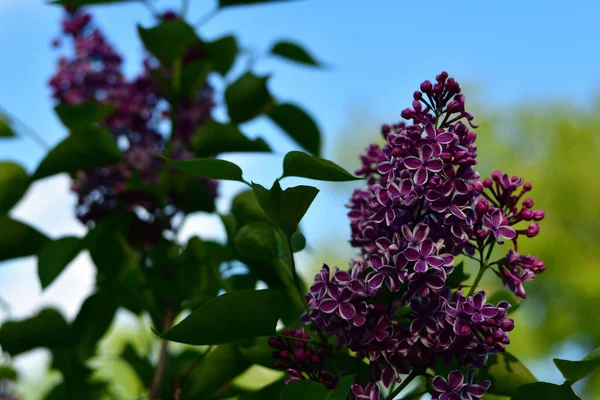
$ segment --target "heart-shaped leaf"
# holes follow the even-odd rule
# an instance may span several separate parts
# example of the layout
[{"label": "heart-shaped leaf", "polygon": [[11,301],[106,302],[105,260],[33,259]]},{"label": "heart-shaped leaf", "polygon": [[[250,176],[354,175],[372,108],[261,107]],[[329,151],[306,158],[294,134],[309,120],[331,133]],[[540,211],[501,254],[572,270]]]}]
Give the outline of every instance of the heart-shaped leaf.
[{"label": "heart-shaped leaf", "polygon": [[321,133],[315,121],[302,109],[295,105],[287,103],[283,103],[276,106],[269,112],[268,117],[284,131],[297,143],[303,148],[309,152],[316,155],[320,155],[321,139]]},{"label": "heart-shaped leaf", "polygon": [[41,249],[38,254],[38,274],[42,288],[43,289],[47,288],[53,281],[64,269],[79,253],[83,246],[83,241],[76,237],[70,236],[47,242]]},{"label": "heart-shaped leaf", "polygon": [[247,72],[239,78],[226,89],[225,94],[225,99],[227,104],[229,118],[235,123],[242,123],[250,120],[261,114],[269,112],[273,106],[274,102],[268,90],[267,86],[268,76],[259,77]]},{"label": "heart-shaped leaf", "polygon": [[553,360],[555,364],[567,381],[572,384],[582,379],[596,370],[600,365],[600,346],[580,361],[573,361],[558,359]]},{"label": "heart-shaped leaf", "polygon": [[359,180],[363,179],[351,174],[347,171],[331,161],[315,156],[310,155],[299,151],[293,151],[286,154],[283,165],[283,177],[288,177],[292,176],[301,177],[317,180],[337,182]]},{"label": "heart-shaped leaf", "polygon": [[181,56],[188,47],[197,39],[194,29],[183,21],[179,19],[167,20],[156,26],[148,29],[138,26],[138,32],[141,39],[145,46],[163,65],[168,67],[172,66],[176,59]]}]

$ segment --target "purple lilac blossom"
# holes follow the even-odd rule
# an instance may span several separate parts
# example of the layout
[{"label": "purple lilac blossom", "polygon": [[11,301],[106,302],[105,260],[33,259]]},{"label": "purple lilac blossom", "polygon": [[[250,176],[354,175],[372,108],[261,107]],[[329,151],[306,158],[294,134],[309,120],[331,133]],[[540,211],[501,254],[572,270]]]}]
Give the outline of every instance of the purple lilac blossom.
[{"label": "purple lilac blossom", "polygon": [[[144,61],[142,73],[130,80],[122,73],[122,58],[107,40],[100,30],[92,26],[92,16],[79,8],[68,7],[62,23],[62,29],[65,40],[73,43],[73,54],[60,58],[56,71],[49,81],[53,97],[59,104],[74,105],[95,101],[99,103],[113,106],[115,110],[101,125],[110,131],[124,155],[124,162],[77,172],[73,175],[72,190],[79,196],[75,214],[85,224],[92,225],[119,206],[133,218],[131,238],[145,245],[156,243],[163,230],[171,228],[171,219],[179,210],[181,200],[173,193],[168,194],[166,201],[161,201],[157,197],[130,185],[132,179],[143,185],[151,185],[159,182],[165,162],[155,153],[165,151],[167,142],[159,127],[170,116],[165,97],[151,75],[152,68],[167,77],[171,73],[148,56]],[[212,89],[206,84],[192,100],[183,99],[174,122],[173,136],[170,144],[171,158],[188,159],[194,157],[191,147],[191,136],[199,125],[211,120],[212,100]],[[216,182],[202,179],[200,184],[205,186],[212,197],[216,197]],[[203,58],[202,54],[191,48],[186,54],[185,62]],[[135,213],[136,208],[142,208],[146,211],[143,218]],[[57,48],[62,42],[57,39],[52,42]],[[165,13],[165,19],[173,18],[172,13]]]},{"label": "purple lilac blossom", "polygon": [[[540,227],[534,222],[525,228],[514,226],[523,221],[539,221],[545,216],[542,210],[531,210],[534,200],[520,198],[532,188],[520,178],[496,172],[488,179],[481,181],[475,168],[477,149],[472,115],[465,111],[465,98],[460,92],[460,86],[444,72],[436,77],[436,83],[425,81],[414,95],[413,107],[402,111],[402,117],[413,121],[383,126],[381,131],[387,142],[383,148],[371,144],[360,158],[362,166],[356,173],[366,178],[367,188],[355,190],[348,204],[352,245],[360,250],[347,272],[324,265],[306,297],[310,312],[302,319],[316,329],[336,337],[339,346],[345,346],[360,359],[367,359],[371,368],[371,386],[357,386],[353,391],[355,398],[372,400],[379,397],[378,381],[386,388],[412,370],[423,372],[440,361],[448,363],[458,361],[460,366],[482,368],[490,354],[503,351],[510,341],[507,333],[514,328],[514,321],[507,317],[509,303],[488,304],[483,290],[466,296],[460,288],[448,287],[446,281],[454,269],[454,257],[490,250],[494,243],[512,242],[514,248],[502,259],[490,264],[513,292],[524,297],[523,283],[544,270],[544,264],[535,257],[517,254],[517,241],[520,236],[535,237]],[[438,400],[480,399],[490,383],[472,384],[472,375],[466,384],[461,374],[454,373],[447,379],[436,377]],[[398,317],[397,312],[408,308],[409,312]]]}]

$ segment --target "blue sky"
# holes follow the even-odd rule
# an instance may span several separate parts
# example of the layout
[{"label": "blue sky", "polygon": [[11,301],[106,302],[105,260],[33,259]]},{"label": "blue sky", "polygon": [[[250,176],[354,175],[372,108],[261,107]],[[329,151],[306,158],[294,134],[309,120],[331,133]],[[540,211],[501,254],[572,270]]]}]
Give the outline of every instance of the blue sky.
[{"label": "blue sky", "polygon": [[[357,0],[307,0],[272,5],[234,8],[221,12],[198,30],[209,39],[233,32],[241,37],[243,46],[264,54],[277,38],[293,39],[303,44],[318,58],[329,64],[327,69],[309,69],[268,58],[260,59],[255,71],[274,75],[269,85],[278,99],[302,104],[316,117],[325,136],[325,154],[344,139],[338,133],[346,127],[351,110],[362,109],[386,122],[398,120],[400,111],[408,105],[413,91],[423,79],[431,79],[442,70],[446,70],[462,84],[477,86],[479,105],[484,108],[527,102],[565,99],[584,106],[590,102],[600,85],[599,44],[597,31],[600,3],[596,1],[473,1],[449,2],[445,1]],[[35,130],[53,146],[67,134],[54,116],[47,81],[54,69],[59,52],[51,48],[50,42],[58,33],[61,10],[37,0],[0,0],[0,105]],[[75,261],[79,268],[73,268],[42,297],[39,287],[26,283],[36,279],[34,262],[28,259],[7,264],[0,270],[0,291],[16,309],[16,315],[30,312],[40,301],[61,304],[71,316],[92,285],[90,261],[83,256]],[[65,234],[81,234],[84,229],[73,219],[67,178],[60,177],[37,184],[13,214],[56,237]],[[126,71],[132,75],[138,71],[141,49],[134,24],[150,25],[152,20],[145,6],[133,4],[94,7],[96,22],[126,58]],[[326,195],[332,190],[326,185],[318,185],[323,192],[307,216],[306,227],[309,238],[341,228],[348,230],[342,205]],[[28,138],[0,142],[0,159],[19,161],[32,171],[45,152]],[[274,155],[252,160],[244,156],[228,157],[242,164],[248,178],[268,185],[279,174],[281,157]],[[281,154],[293,148],[267,121],[259,120],[244,127],[249,134],[265,136]],[[215,6],[216,0],[191,0],[190,20],[197,21]],[[153,0],[159,10],[179,7],[177,1]],[[225,194],[238,190],[240,186],[224,185]],[[8,295],[24,285],[17,300]],[[18,301],[27,304],[19,309]],[[65,297],[65,291],[75,297]],[[214,221],[206,226],[215,227]]]}]

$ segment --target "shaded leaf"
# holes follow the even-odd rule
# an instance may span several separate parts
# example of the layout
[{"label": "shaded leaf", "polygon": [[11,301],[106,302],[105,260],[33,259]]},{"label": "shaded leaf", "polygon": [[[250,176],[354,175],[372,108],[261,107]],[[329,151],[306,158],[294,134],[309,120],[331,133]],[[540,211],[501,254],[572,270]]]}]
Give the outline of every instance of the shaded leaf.
[{"label": "shaded leaf", "polygon": [[511,292],[507,290],[498,290],[491,295],[487,300],[487,302],[496,305],[502,301],[506,301],[512,306],[508,310],[507,314],[510,314],[517,310],[523,302],[523,299],[515,295]]},{"label": "shaded leaf", "polygon": [[304,149],[313,154],[320,155],[321,139],[321,135],[320,130],[313,118],[307,114],[304,110],[295,105],[287,103],[283,103],[276,106],[268,113],[268,117],[292,138],[298,144]]},{"label": "shaded leaf", "polygon": [[79,253],[82,249],[83,245],[83,241],[79,238],[70,236],[47,242],[41,249],[38,254],[38,275],[42,289],[47,288],[53,281],[64,269]]},{"label": "shaded leaf", "polygon": [[247,190],[236,195],[232,201],[231,211],[237,221],[242,225],[250,221],[272,221],[261,207],[253,190]]},{"label": "shaded leaf", "polygon": [[239,352],[251,363],[260,365],[267,368],[273,368],[273,362],[275,361],[272,355],[275,349],[268,345],[269,336],[264,336],[249,340],[245,343],[239,345],[238,348]]},{"label": "shaded leaf", "polygon": [[263,113],[269,112],[272,107],[274,102],[268,90],[267,86],[268,76],[260,77],[256,76],[251,73],[246,73],[239,78],[228,87],[225,92],[225,99],[227,104],[229,118],[235,123],[240,123],[248,121]]},{"label": "shaded leaf", "polygon": [[280,400],[280,394],[285,387],[286,386],[285,382],[286,378],[282,378],[262,388],[257,391],[251,392],[247,392],[243,394],[239,395],[239,400]]},{"label": "shaded leaf", "polygon": [[231,68],[239,51],[237,41],[235,37],[231,35],[227,35],[212,42],[205,43],[204,48],[208,57],[212,62],[216,71],[225,76]]},{"label": "shaded leaf", "polygon": [[231,276],[226,279],[227,285],[228,288],[234,291],[247,290],[255,289],[258,279],[258,277],[253,273],[252,272],[245,274],[236,274]]},{"label": "shaded leaf", "polygon": [[92,102],[81,104],[66,104],[62,103],[56,106],[54,109],[62,123],[68,128],[74,131],[86,128],[96,123],[102,122],[114,112],[116,108],[113,106],[92,101]]},{"label": "shaded leaf", "polygon": [[280,244],[277,232],[274,227],[267,223],[258,221],[245,224],[237,233],[234,240],[235,249],[242,255],[251,259],[266,260],[281,258]]},{"label": "shaded leaf", "polygon": [[583,359],[580,361],[572,361],[553,358],[554,363],[571,385],[587,376],[596,370],[600,365],[600,347],[598,347]]},{"label": "shaded leaf", "polygon": [[179,19],[167,20],[152,28],[144,28],[138,25],[138,33],[147,50],[151,52],[164,66],[169,67],[176,61],[195,40],[197,40],[194,29],[190,25]]},{"label": "shaded leaf", "polygon": [[21,222],[11,219],[6,216],[0,216],[0,261],[29,256],[36,254],[49,240],[47,237],[32,227]]},{"label": "shaded leaf", "polygon": [[292,234],[291,239],[291,244],[292,250],[294,253],[302,251],[306,246],[306,239],[304,235],[299,231],[296,231]]},{"label": "shaded leaf", "polygon": [[365,384],[370,380],[371,374],[369,366],[370,365],[361,360],[358,359],[347,352],[343,351],[335,351],[332,355],[338,367],[339,367],[347,374],[354,375],[357,383]]},{"label": "shaded leaf", "polygon": [[346,400],[348,394],[350,390],[354,377],[352,376],[344,376],[339,379],[335,390],[329,390],[320,383],[314,381],[302,380],[293,381],[285,387],[281,393],[281,400],[302,400],[306,399],[323,400]]},{"label": "shaded leaf", "polygon": [[191,213],[200,211],[210,213],[215,212],[214,195],[207,186],[206,180],[183,171],[179,170],[169,172],[169,178],[164,180],[164,185],[166,185],[168,193],[172,196],[174,204],[185,213]]},{"label": "shaded leaf", "polygon": [[46,347],[50,349],[70,344],[70,333],[69,326],[60,312],[52,308],[45,308],[36,315],[26,319],[18,321],[6,321],[0,328],[0,342],[3,350],[13,356],[23,353],[38,347]]},{"label": "shaded leaf", "polygon": [[170,164],[186,172],[209,179],[228,180],[243,182],[242,171],[240,167],[233,163],[225,160],[205,158],[198,158],[200,159],[188,160],[174,160],[166,159]]},{"label": "shaded leaf", "polygon": [[42,161],[33,175],[33,179],[41,179],[59,173],[72,173],[78,170],[102,166],[108,164],[119,162],[124,158],[111,134],[105,129],[90,127],[68,137],[51,150]]},{"label": "shaded leaf", "polygon": [[107,331],[111,325],[118,307],[117,299],[110,293],[105,291],[100,291],[93,294],[86,299],[82,305],[79,312],[72,325],[73,338],[74,344],[73,348],[80,362],[84,362],[90,358],[95,354],[97,344]]},{"label": "shaded leaf", "polygon": [[456,288],[464,282],[469,279],[470,275],[464,272],[464,260],[455,265],[453,272],[448,276],[446,281],[446,285],[451,288]]},{"label": "shaded leaf", "polygon": [[121,358],[123,358],[137,374],[144,386],[149,386],[152,378],[153,372],[153,367],[149,360],[138,355],[138,354],[132,344],[127,343],[121,354]]},{"label": "shaded leaf", "polygon": [[214,121],[210,121],[199,126],[192,138],[192,146],[197,157],[213,156],[221,153],[234,152],[270,152],[271,150],[267,143],[261,138],[252,140],[243,135],[236,125],[232,124],[224,124]]},{"label": "shaded leaf", "polygon": [[355,176],[331,161],[315,156],[311,156],[305,153],[298,151],[293,151],[286,154],[283,165],[283,177],[295,176],[324,181],[328,181],[337,182],[359,180],[364,179]]},{"label": "shaded leaf", "polygon": [[270,335],[275,332],[275,325],[282,312],[282,300],[281,295],[271,289],[256,291],[252,290],[227,293],[209,301],[194,311],[186,318],[167,332],[161,335],[164,339],[172,341],[194,345],[204,345],[221,344],[253,337]]},{"label": "shaded leaf", "polygon": [[581,400],[573,391],[569,384],[566,382],[560,386],[554,384],[543,382],[537,382],[524,385],[518,388],[515,393],[511,398],[511,400]]},{"label": "shaded leaf", "polygon": [[279,41],[271,48],[271,53],[273,54],[298,63],[311,66],[321,66],[321,64],[310,54],[301,46],[293,42],[289,41]]},{"label": "shaded leaf", "polygon": [[1,114],[0,115],[0,138],[5,138],[16,137],[16,134],[11,126],[10,121],[5,115]]},{"label": "shaded leaf", "polygon": [[537,380],[525,365],[524,365],[509,352],[491,354],[484,368],[479,370],[476,380],[491,380],[491,386],[487,392],[492,394],[509,396],[513,395],[520,386],[530,383],[537,382]]},{"label": "shaded leaf", "polygon": [[[211,70],[211,65],[205,60],[193,60],[185,63],[182,68],[181,79],[181,88],[189,100],[194,100],[198,93],[198,92],[202,90],[206,84],[206,79]],[[168,83],[164,83],[163,86],[168,87]]]},{"label": "shaded leaf", "polygon": [[16,163],[8,162],[0,162],[0,214],[5,214],[23,197],[29,186],[30,182],[29,177],[25,169]]},{"label": "shaded leaf", "polygon": [[222,8],[233,6],[246,5],[250,5],[264,3],[274,3],[278,2],[291,1],[289,0],[219,0],[219,7]]}]

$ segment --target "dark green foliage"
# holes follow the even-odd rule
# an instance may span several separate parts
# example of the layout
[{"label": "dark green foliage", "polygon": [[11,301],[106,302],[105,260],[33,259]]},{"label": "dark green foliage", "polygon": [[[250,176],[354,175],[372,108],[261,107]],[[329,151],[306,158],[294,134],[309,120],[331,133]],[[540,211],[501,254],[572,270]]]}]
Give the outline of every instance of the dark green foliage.
[{"label": "dark green foliage", "polygon": [[524,365],[516,358],[508,352],[492,354],[488,359],[484,368],[480,370],[477,375],[477,380],[491,380],[491,386],[487,393],[491,394],[509,396],[513,395],[520,386],[527,384],[537,382],[537,380],[525,365]]},{"label": "dark green foliage", "polygon": [[183,160],[168,160],[170,164],[186,172],[202,177],[211,179],[230,180],[243,182],[242,171],[240,167],[231,162],[223,160],[204,158],[205,159]]},{"label": "dark green foliage", "polygon": [[537,382],[535,383],[527,384],[520,387],[511,398],[511,400],[581,400],[573,391],[567,382],[559,386],[554,384],[543,382]]},{"label": "dark green foliage", "polygon": [[339,379],[337,386],[335,390],[329,390],[321,384],[317,382],[305,380],[300,380],[292,382],[285,387],[281,393],[281,400],[302,400],[306,399],[323,400],[345,400],[350,390],[354,377],[352,376],[346,376]]},{"label": "dark green foliage", "polygon": [[270,152],[271,150],[267,143],[263,139],[259,138],[253,140],[246,137],[235,124],[222,124],[216,121],[212,121],[202,125],[197,129],[192,141],[196,156],[201,157],[213,156],[227,152]]},{"label": "dark green foliage", "polygon": [[298,151],[293,151],[286,154],[283,165],[283,177],[295,176],[324,181],[341,182],[346,181],[361,180],[362,178],[354,176],[336,164],[328,160],[315,156],[311,156],[305,153]]},{"label": "dark green foliage", "polygon": [[102,104],[95,102],[88,102],[90,103],[78,104],[73,104],[69,105],[65,104],[59,104],[54,108],[56,113],[64,125],[76,133],[79,129],[84,129],[92,125],[103,121],[115,111],[115,107],[106,104]]},{"label": "dark green foliage", "polygon": [[12,219],[6,216],[0,215],[0,261],[29,256],[37,253],[49,240],[46,236],[30,226],[18,221]]},{"label": "dark green foliage", "polygon": [[281,298],[278,293],[272,290],[251,290],[228,293],[207,302],[191,313],[188,317],[165,333],[160,336],[171,341],[195,345],[207,345],[228,343],[237,340],[272,334],[275,332],[275,324],[282,314]]},{"label": "dark green foliage", "polygon": [[70,236],[47,242],[41,249],[38,254],[38,274],[42,289],[47,288],[64,269],[79,253],[82,249],[83,244],[82,240],[76,237]]},{"label": "dark green foliage", "polygon": [[466,274],[464,271],[464,262],[462,261],[455,265],[454,270],[448,277],[445,284],[451,288],[456,288],[462,284],[470,278],[470,274]]},{"label": "dark green foliage", "polygon": [[235,248],[241,255],[250,259],[259,260],[267,260],[283,258],[281,242],[281,238],[275,228],[270,224],[263,222],[250,222],[242,227],[237,233],[234,240],[234,244]]},{"label": "dark green foliage", "polygon": [[116,144],[111,134],[105,129],[94,127],[89,127],[79,131],[75,134],[69,136],[48,153],[42,161],[33,175],[33,179],[40,179],[63,172],[72,173],[78,170],[92,168],[122,161],[122,154]]},{"label": "dark green foliage", "polygon": [[16,136],[15,132],[11,126],[10,121],[6,116],[0,113],[0,138],[11,138]]},{"label": "dark green foliage", "polygon": [[39,347],[46,347],[52,349],[71,344],[71,333],[68,325],[63,316],[56,310],[52,308],[47,308],[42,310],[35,316],[19,321],[9,321],[4,323],[0,328],[0,342],[3,350],[13,356],[20,354]]},{"label": "dark green foliage", "polygon": [[152,28],[145,28],[138,26],[139,35],[146,48],[164,65],[168,67],[173,65],[173,64],[195,40],[197,40],[194,30],[190,25],[180,20],[167,20]]},{"label": "dark green foliage", "polygon": [[30,181],[28,174],[20,165],[10,162],[0,162],[0,214],[6,214],[23,196],[29,187]]},{"label": "dark green foliage", "polygon": [[321,134],[319,128],[313,119],[303,110],[299,107],[295,105],[287,103],[283,103],[276,106],[268,112],[268,117],[293,139],[296,143],[309,152],[316,155],[320,155],[321,149]]},{"label": "dark green foliage", "polygon": [[211,42],[204,43],[203,47],[205,50],[210,61],[212,62],[214,69],[222,75],[226,75],[233,65],[239,50],[236,38],[232,35],[228,35]]},{"label": "dark green foliage", "polygon": [[320,66],[321,64],[310,54],[301,46],[293,42],[289,41],[279,41],[271,48],[271,53],[278,56],[304,65],[313,66]]},{"label": "dark green foliage", "polygon": [[572,384],[587,376],[596,370],[600,365],[600,348],[596,348],[593,352],[588,355],[581,361],[573,361],[558,359],[553,360],[555,364],[567,381]]},{"label": "dark green foliage", "polygon": [[230,85],[225,92],[225,98],[228,109],[228,114],[232,122],[237,123],[241,123],[246,122],[264,113],[268,113],[273,106],[274,101],[269,92],[267,86],[268,76],[260,77],[248,72],[243,75]]}]

